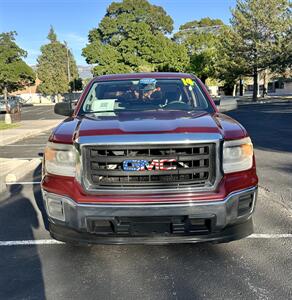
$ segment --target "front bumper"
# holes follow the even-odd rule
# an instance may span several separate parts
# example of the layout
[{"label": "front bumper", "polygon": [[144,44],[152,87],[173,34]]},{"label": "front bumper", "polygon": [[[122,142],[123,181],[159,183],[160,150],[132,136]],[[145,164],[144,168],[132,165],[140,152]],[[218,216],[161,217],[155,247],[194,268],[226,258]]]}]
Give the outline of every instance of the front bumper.
[{"label": "front bumper", "polygon": [[[67,197],[50,193],[43,190],[43,195],[50,223],[50,231],[52,236],[57,239],[63,241],[74,241],[90,243],[116,244],[127,243],[179,243],[208,241],[217,242],[223,242],[242,238],[249,235],[253,232],[253,228],[251,216],[254,210],[257,196],[257,186],[231,193],[226,198],[219,201],[201,201],[176,204],[80,204]],[[113,230],[113,232],[93,233],[89,225],[92,220],[102,220],[109,221],[115,224],[116,229],[119,224],[119,219],[128,218],[140,218],[140,217],[161,219],[169,217],[180,217],[189,220],[210,220],[210,225],[207,231],[203,232],[195,231],[180,231],[162,233],[158,234],[152,233],[132,235],[131,224],[126,227],[129,229],[120,232]],[[54,215],[54,210],[49,206],[53,204],[59,203],[60,212]],[[185,228],[183,223],[182,227]]]}]

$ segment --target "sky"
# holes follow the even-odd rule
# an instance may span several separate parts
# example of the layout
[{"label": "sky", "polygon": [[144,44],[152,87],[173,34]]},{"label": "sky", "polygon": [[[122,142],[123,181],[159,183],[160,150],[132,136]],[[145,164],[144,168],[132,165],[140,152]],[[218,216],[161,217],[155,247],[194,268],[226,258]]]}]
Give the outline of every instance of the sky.
[{"label": "sky", "polygon": [[[112,1],[108,0],[0,0],[0,32],[15,31],[18,33],[16,40],[19,46],[28,52],[26,62],[31,65],[35,65],[42,45],[48,42],[46,38],[51,24],[53,26],[60,41],[67,41],[78,65],[86,65],[85,58],[81,55],[82,49],[86,45],[88,32],[93,28],[97,27],[99,23],[105,14],[107,8]],[[174,20],[174,32],[178,30],[180,25],[193,20],[200,19],[204,17],[219,18],[228,23],[231,16],[230,9],[235,6],[236,0],[149,0],[153,4],[162,6],[166,11]],[[115,2],[121,2],[116,0]]]}]

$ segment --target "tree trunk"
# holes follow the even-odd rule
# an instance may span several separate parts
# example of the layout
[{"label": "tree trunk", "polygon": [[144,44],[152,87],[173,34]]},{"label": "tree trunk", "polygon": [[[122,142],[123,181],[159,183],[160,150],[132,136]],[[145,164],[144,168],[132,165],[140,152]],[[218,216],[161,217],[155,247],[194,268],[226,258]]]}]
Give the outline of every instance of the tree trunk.
[{"label": "tree trunk", "polygon": [[235,97],[236,95],[236,91],[237,85],[235,84],[233,85],[233,89],[232,96]]},{"label": "tree trunk", "polygon": [[208,77],[204,76],[201,76],[200,78],[203,84],[206,84],[206,81]]},{"label": "tree trunk", "polygon": [[240,78],[239,83],[239,96],[243,96],[243,82],[242,78]]},{"label": "tree trunk", "polygon": [[4,86],[3,91],[4,97],[4,101],[6,108],[5,119],[5,123],[7,124],[11,124],[12,122],[10,112],[8,106],[8,93],[7,88],[8,87]]},{"label": "tree trunk", "polygon": [[252,101],[255,102],[257,101],[258,93],[258,71],[256,67],[254,68],[253,77],[253,96]]},{"label": "tree trunk", "polygon": [[263,86],[262,97],[264,98],[268,93],[267,94],[268,90],[269,75],[269,71],[267,70],[265,70],[263,76]]},{"label": "tree trunk", "polygon": [[8,87],[4,86],[3,91],[4,97],[4,101],[6,108],[6,113],[9,113],[8,104],[8,93],[7,88]]},{"label": "tree trunk", "polygon": [[5,85],[3,89],[4,98],[5,104],[7,102],[8,94],[7,88]]}]

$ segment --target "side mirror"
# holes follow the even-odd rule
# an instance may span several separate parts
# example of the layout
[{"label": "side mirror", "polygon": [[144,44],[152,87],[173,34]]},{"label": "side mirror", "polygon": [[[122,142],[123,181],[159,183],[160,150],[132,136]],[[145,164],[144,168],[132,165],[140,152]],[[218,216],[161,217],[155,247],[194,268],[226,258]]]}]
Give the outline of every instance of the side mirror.
[{"label": "side mirror", "polygon": [[56,103],[54,107],[54,113],[57,114],[65,116],[71,116],[73,112],[73,110],[71,106],[71,103],[69,102],[59,102],[61,103]]}]

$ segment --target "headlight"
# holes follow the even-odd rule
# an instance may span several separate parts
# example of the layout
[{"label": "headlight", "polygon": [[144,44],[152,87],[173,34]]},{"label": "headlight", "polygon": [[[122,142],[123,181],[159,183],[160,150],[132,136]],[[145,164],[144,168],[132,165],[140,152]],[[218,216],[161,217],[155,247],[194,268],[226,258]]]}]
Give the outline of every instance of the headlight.
[{"label": "headlight", "polygon": [[253,146],[250,138],[243,138],[243,139],[231,141],[225,141],[223,147],[223,167],[224,173],[229,173],[241,171],[246,170],[251,168],[253,164]]},{"label": "headlight", "polygon": [[73,145],[61,144],[54,143],[48,142],[45,151],[45,170],[49,173],[57,175],[68,176],[75,177],[76,167],[77,152]]}]

